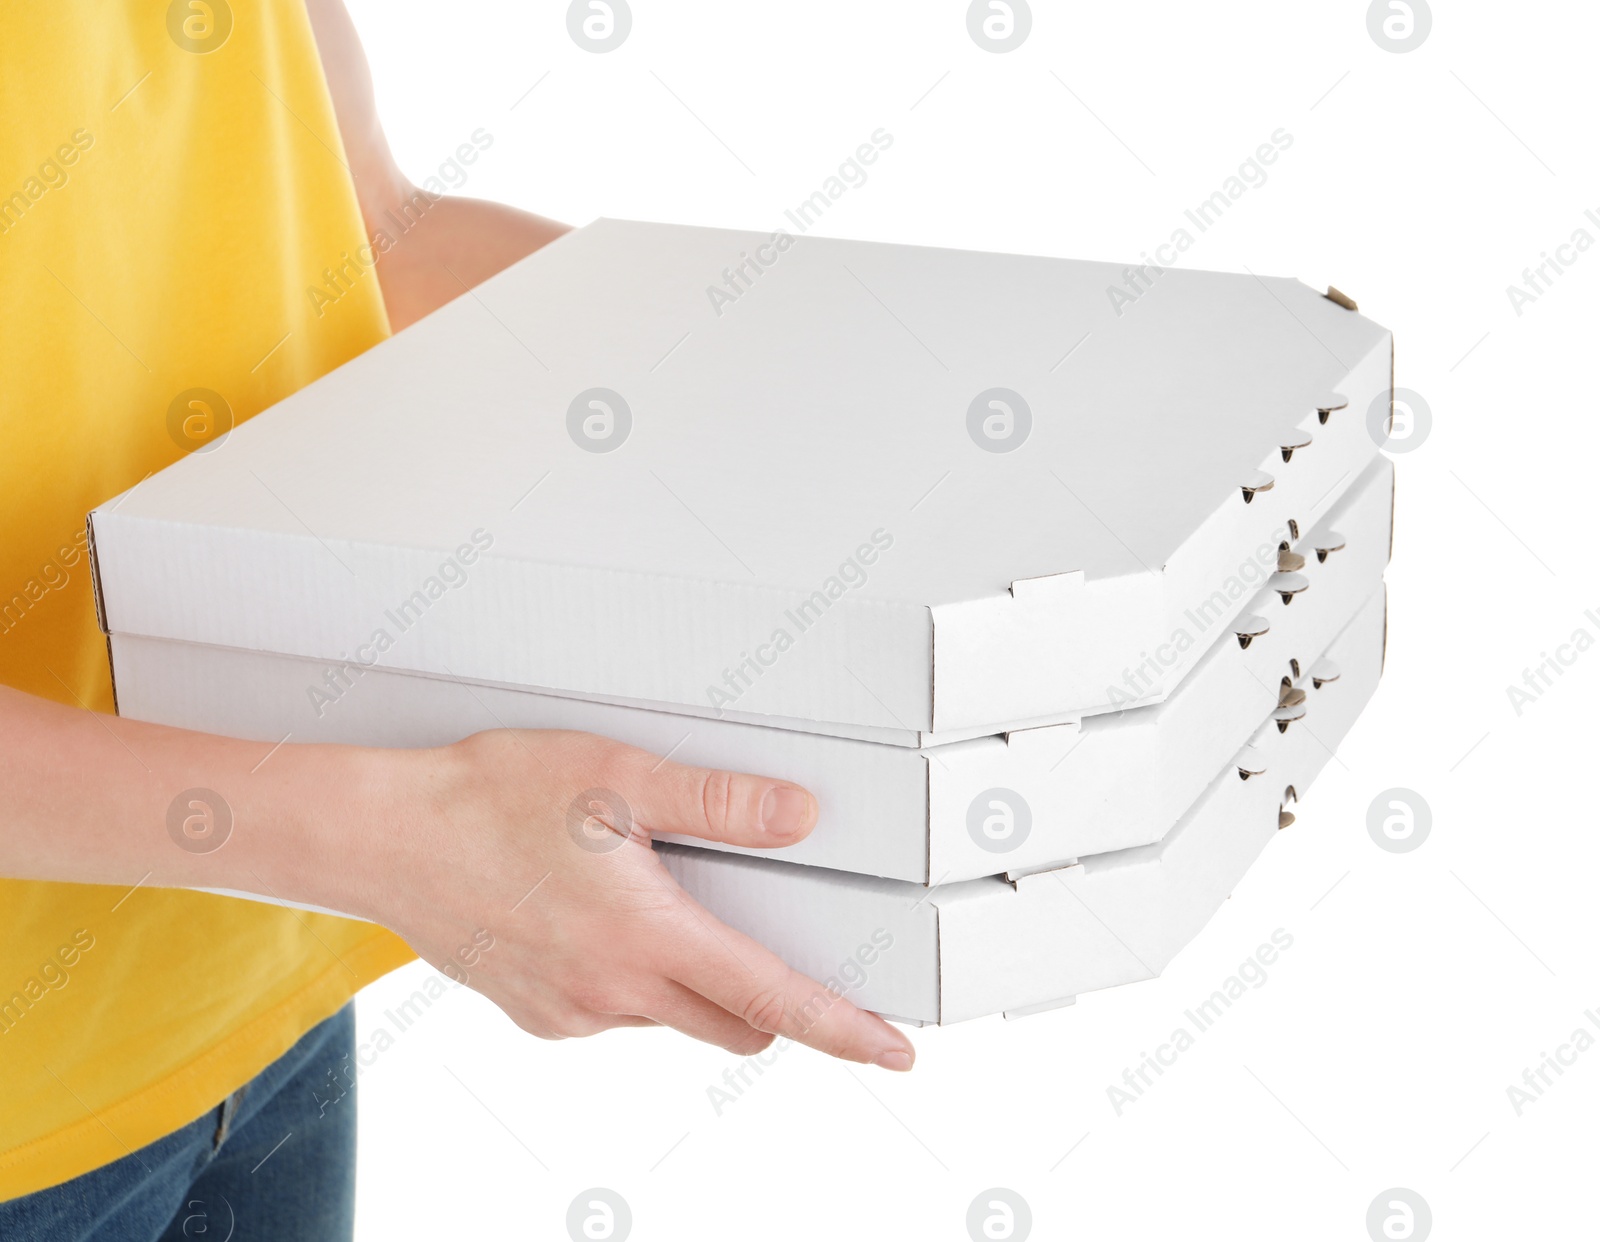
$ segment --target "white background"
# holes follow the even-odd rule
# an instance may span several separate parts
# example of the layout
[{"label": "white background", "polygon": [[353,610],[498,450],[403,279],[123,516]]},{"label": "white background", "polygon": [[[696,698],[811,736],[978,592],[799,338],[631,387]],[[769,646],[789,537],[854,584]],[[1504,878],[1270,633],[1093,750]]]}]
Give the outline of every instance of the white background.
[{"label": "white background", "polygon": [[[1599,651],[1584,654],[1519,716],[1505,690],[1582,627],[1600,639],[1600,593],[1589,508],[1595,470],[1593,355],[1600,246],[1518,316],[1505,290],[1582,226],[1600,242],[1593,59],[1600,16],[1592,5],[1435,3],[1433,30],[1419,50],[1395,55],[1369,38],[1365,1],[1035,5],[1031,37],[1004,56],[980,50],[967,33],[964,0],[779,4],[635,0],[632,35],[610,54],[582,52],[567,35],[564,2],[352,0],[389,135],[404,168],[420,181],[481,126],[495,139],[464,189],[578,224],[605,215],[771,230],[879,126],[895,144],[815,230],[833,235],[1083,258],[1133,260],[1158,246],[1280,126],[1293,147],[1183,258],[1186,266],[1287,275],[1345,290],[1398,337],[1398,383],[1423,395],[1435,418],[1428,441],[1401,457],[1387,672],[1380,692],[1306,802],[1209,927],[1158,980],[1085,997],[1074,1007],[1012,1023],[994,1019],[916,1033],[918,1068],[899,1077],[790,1049],[718,1117],[706,1094],[736,1059],[663,1031],[627,1031],[552,1046],[525,1036],[475,993],[451,991],[361,1074],[360,1236],[564,1237],[567,1204],[585,1187],[613,1187],[632,1205],[634,1238],[965,1237],[968,1203],[994,1185],[1026,1197],[1037,1237],[1367,1238],[1367,1207],[1386,1187],[1409,1187],[1429,1202],[1437,1238],[1566,1237],[1591,1232],[1600,1049],[1585,1053],[1518,1117],[1505,1090],[1588,1022],[1600,999],[1592,896],[1600,853],[1589,792]],[[1106,1092],[1279,927],[1295,938],[1268,976],[1118,1117]],[[1366,832],[1368,804],[1395,785],[1415,790],[1432,807],[1433,833],[1414,853],[1385,853]],[[362,996],[363,1039],[425,976],[418,964]]]}]

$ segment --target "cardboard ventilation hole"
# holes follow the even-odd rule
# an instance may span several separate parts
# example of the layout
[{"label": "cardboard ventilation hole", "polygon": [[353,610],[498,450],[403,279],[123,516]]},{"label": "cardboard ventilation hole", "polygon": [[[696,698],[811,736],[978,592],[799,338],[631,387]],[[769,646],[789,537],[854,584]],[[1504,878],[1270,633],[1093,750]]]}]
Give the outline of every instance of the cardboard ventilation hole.
[{"label": "cardboard ventilation hole", "polygon": [[[375,668],[917,747],[1073,720],[1105,708],[1104,690],[1184,624],[1184,613],[1260,544],[1281,542],[1290,519],[1310,530],[1378,453],[1361,417],[1325,417],[1391,391],[1389,332],[1296,281],[1172,269],[1122,318],[1104,296],[1120,265],[795,237],[737,299],[709,297],[729,267],[775,243],[762,234],[601,220],[570,233],[237,428],[217,450],[192,454],[92,514],[103,624],[114,635],[352,664],[382,627],[395,639],[372,657]],[[1205,654],[1198,643],[1180,655],[1152,704]],[[427,586],[453,558],[447,589],[435,599]]]},{"label": "cardboard ventilation hole", "polygon": [[1281,446],[1282,461],[1286,464],[1290,462],[1296,450],[1307,447],[1313,440],[1308,433],[1297,431],[1294,436]]}]

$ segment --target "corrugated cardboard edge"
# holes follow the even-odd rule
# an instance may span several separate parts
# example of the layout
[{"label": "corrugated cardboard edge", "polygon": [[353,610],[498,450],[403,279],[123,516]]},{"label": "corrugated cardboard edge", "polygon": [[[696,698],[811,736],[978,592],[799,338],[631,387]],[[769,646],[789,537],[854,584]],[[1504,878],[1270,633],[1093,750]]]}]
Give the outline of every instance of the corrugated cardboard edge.
[{"label": "corrugated cardboard edge", "polygon": [[1389,541],[1386,565],[1392,561],[1394,544],[1394,527],[1397,501],[1398,471],[1395,471],[1391,477],[1391,496],[1389,526]]},{"label": "corrugated cardboard edge", "polygon": [[113,712],[120,716],[113,649],[107,618],[95,537],[94,512],[90,511],[85,520],[90,570],[97,624],[105,639],[108,669],[110,669]]},{"label": "corrugated cardboard edge", "polygon": [[933,806],[933,796],[932,757],[924,757],[923,764],[925,811],[924,836],[924,883],[931,888],[933,884],[932,863],[934,846],[932,834]]},{"label": "corrugated cardboard edge", "polygon": [[112,706],[114,715],[120,716],[120,705],[117,688],[114,655],[111,636],[106,634],[105,639],[107,655],[107,662],[111,677]]},{"label": "corrugated cardboard edge", "polygon": [[101,579],[100,565],[95,536],[94,511],[90,511],[85,520],[92,586],[98,627],[103,635],[109,638],[110,632],[107,621],[103,590]]},{"label": "corrugated cardboard edge", "polygon": [[1383,587],[1384,595],[1384,611],[1382,648],[1380,658],[1380,679],[1386,670],[1387,642],[1389,630],[1389,599],[1386,583]]},{"label": "corrugated cardboard edge", "polygon": [[[1390,385],[1390,401],[1389,406],[1391,421],[1394,407],[1395,355],[1395,340],[1391,332],[1391,362]],[[1397,481],[1392,484],[1391,499],[1389,559],[1392,562],[1394,535],[1395,494],[1397,487]]]}]

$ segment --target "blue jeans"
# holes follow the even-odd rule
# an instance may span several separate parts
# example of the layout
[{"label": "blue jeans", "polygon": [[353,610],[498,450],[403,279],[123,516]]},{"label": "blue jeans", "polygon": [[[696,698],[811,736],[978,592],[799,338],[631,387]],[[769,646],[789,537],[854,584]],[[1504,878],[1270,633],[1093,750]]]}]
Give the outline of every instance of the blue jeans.
[{"label": "blue jeans", "polygon": [[278,1242],[336,1242],[353,1236],[356,1123],[353,1005],[348,1007],[307,1033],[281,1058],[206,1115],[151,1145],[66,1183],[0,1205],[0,1239],[11,1242],[175,1242],[184,1239],[224,1242],[231,1238]]}]

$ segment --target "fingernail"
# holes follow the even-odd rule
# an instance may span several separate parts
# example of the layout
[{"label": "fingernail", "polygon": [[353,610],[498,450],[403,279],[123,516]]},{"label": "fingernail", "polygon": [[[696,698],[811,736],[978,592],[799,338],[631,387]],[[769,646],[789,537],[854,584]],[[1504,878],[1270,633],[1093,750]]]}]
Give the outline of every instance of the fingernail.
[{"label": "fingernail", "polygon": [[913,1063],[913,1056],[905,1050],[894,1049],[882,1053],[877,1056],[873,1063],[882,1068],[896,1072],[905,1072],[911,1070]]},{"label": "fingernail", "polygon": [[788,837],[799,831],[810,812],[810,796],[802,790],[791,787],[774,786],[765,796],[762,806],[762,825],[765,831],[775,836]]}]

